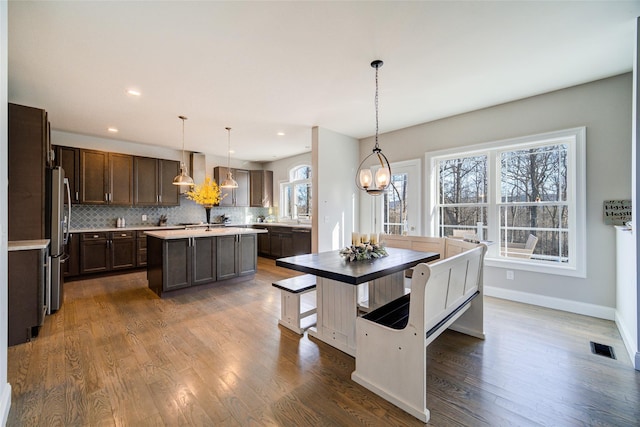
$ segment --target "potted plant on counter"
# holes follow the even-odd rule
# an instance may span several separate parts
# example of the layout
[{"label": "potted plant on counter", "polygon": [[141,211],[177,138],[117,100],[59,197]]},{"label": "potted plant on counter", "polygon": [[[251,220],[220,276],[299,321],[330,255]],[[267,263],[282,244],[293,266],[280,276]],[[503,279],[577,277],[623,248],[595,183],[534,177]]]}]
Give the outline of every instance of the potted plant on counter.
[{"label": "potted plant on counter", "polygon": [[186,193],[186,197],[205,207],[207,224],[210,224],[210,212],[212,207],[219,204],[220,201],[227,195],[225,194],[221,196],[219,187],[216,181],[207,176],[202,184],[194,186],[191,190]]}]

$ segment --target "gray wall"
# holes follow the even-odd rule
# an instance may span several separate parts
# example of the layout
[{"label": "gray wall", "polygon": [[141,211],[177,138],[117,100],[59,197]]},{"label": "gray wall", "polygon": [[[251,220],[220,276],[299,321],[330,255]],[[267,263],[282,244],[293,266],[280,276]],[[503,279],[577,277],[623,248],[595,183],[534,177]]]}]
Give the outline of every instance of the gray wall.
[{"label": "gray wall", "polygon": [[[582,126],[587,126],[587,279],[520,271],[515,271],[515,280],[507,281],[504,269],[495,267],[485,268],[485,283],[487,294],[610,319],[614,319],[615,303],[615,233],[613,227],[604,225],[602,218],[602,202],[608,199],[631,199],[631,137],[632,75],[628,73],[586,84],[484,109],[388,133],[381,136],[380,144],[390,161],[420,159],[424,163],[425,152],[470,145]],[[373,137],[360,142],[360,157],[364,157],[373,147]],[[422,165],[423,181],[426,168]],[[422,223],[422,230],[429,229]]]}]

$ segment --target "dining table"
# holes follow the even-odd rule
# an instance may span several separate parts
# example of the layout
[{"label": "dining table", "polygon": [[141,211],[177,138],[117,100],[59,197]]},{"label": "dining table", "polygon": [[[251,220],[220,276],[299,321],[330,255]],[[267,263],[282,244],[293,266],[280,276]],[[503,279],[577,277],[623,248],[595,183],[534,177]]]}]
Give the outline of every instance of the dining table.
[{"label": "dining table", "polygon": [[316,293],[317,315],[316,326],[307,330],[308,335],[320,340],[354,357],[356,353],[356,319],[359,315],[358,300],[358,286],[368,282],[370,304],[374,300],[376,306],[368,305],[372,309],[405,295],[404,272],[420,263],[425,263],[439,259],[441,254],[434,252],[426,252],[397,248],[386,248],[387,256],[362,260],[350,261],[340,255],[338,250],[279,258],[275,265],[316,276]]}]

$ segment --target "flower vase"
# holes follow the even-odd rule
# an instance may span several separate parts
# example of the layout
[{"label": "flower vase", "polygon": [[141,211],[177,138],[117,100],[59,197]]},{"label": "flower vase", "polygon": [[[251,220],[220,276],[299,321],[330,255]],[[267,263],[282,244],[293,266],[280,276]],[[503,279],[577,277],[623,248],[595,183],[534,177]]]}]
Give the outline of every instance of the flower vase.
[{"label": "flower vase", "polygon": [[206,217],[206,221],[207,225],[210,224],[210,221],[211,207],[205,206]]}]

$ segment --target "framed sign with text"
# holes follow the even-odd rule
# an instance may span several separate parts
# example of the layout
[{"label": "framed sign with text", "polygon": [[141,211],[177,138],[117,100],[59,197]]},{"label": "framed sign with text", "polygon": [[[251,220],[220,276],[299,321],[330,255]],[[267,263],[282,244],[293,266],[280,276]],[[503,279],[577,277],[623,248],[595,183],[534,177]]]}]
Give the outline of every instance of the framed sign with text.
[{"label": "framed sign with text", "polygon": [[623,225],[632,220],[632,200],[605,200],[603,203],[603,209],[604,223],[607,225]]}]

